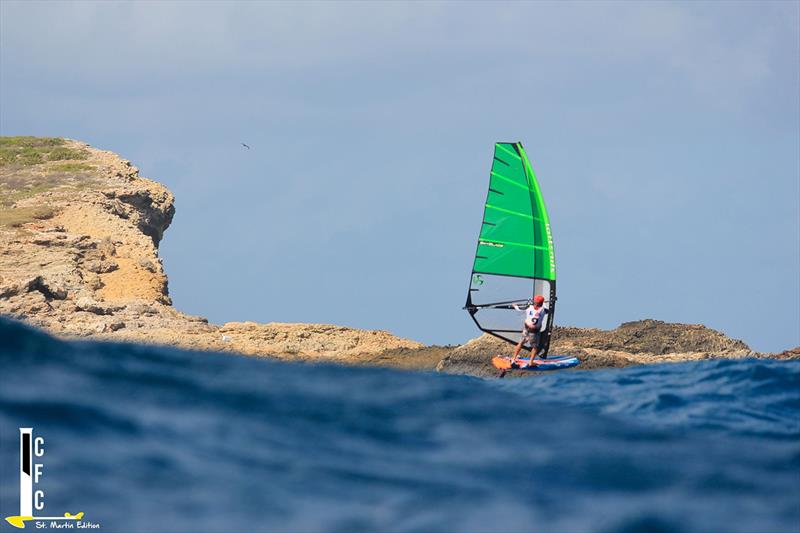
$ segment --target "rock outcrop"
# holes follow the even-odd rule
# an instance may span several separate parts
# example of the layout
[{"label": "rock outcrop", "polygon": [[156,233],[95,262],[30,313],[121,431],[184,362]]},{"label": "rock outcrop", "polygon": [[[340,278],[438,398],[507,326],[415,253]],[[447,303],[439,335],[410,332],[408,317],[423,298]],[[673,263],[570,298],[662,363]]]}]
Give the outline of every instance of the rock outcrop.
[{"label": "rock outcrop", "polygon": [[[762,354],[753,353],[743,341],[731,339],[719,332],[701,325],[677,324],[648,319],[640,321],[624,323],[614,330],[586,329],[570,327],[555,327],[551,343],[550,353],[577,355],[581,360],[581,365],[574,369],[613,368],[633,365],[717,358],[758,357]],[[486,376],[497,375],[497,371],[490,363],[491,358],[498,354],[509,354],[512,350],[509,344],[487,334],[454,349],[437,366],[439,371]],[[530,375],[529,372],[519,371],[511,375]]]},{"label": "rock outcrop", "polygon": [[376,355],[388,350],[421,348],[422,344],[379,331],[367,331],[330,325],[230,323],[220,326],[208,323],[206,319],[181,313],[172,307],[166,277],[157,247],[175,212],[173,195],[164,186],[140,176],[137,167],[110,152],[98,150],[78,141],[50,138],[0,138],[0,312],[45,329],[59,336],[93,337],[165,344],[201,350],[233,351],[248,354],[297,359],[335,360]]},{"label": "rock outcrop", "polygon": [[[63,337],[85,337],[165,344],[191,349],[225,351],[295,360],[324,361],[388,366],[488,376],[497,374],[489,362],[493,355],[510,352],[510,345],[486,335],[460,346],[427,346],[383,332],[317,324],[238,323],[210,324],[205,318],[184,314],[172,307],[166,275],[157,248],[175,213],[173,194],[163,186],[140,176],[137,167],[115,155],[66,138],[1,137],[0,142],[0,314],[11,316]],[[700,325],[668,324],[652,320],[626,323],[611,331],[565,327],[555,329],[551,352],[577,354],[583,359],[580,369],[722,357],[764,356],[752,353],[746,345]],[[800,359],[800,347],[775,356],[788,359]]]}]

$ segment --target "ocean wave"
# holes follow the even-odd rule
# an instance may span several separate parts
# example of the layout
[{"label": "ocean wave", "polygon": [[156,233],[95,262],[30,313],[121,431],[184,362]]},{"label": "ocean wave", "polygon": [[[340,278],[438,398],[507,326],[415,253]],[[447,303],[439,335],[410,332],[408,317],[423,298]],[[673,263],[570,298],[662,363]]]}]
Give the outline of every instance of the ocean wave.
[{"label": "ocean wave", "polygon": [[797,531],[800,524],[800,451],[798,422],[800,363],[757,360],[696,362],[588,372],[564,372],[517,380],[493,380],[382,369],[284,363],[258,358],[93,341],[63,342],[11,321],[0,320],[0,365],[4,379],[0,394],[1,457],[0,501],[4,510],[17,508],[17,427],[34,427],[47,441],[45,488],[48,512],[81,511],[109,531]]}]

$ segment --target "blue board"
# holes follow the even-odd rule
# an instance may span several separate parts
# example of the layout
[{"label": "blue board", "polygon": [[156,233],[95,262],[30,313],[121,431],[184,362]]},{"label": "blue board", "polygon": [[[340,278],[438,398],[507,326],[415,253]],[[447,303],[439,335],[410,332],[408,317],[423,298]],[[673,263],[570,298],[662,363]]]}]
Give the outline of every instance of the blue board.
[{"label": "blue board", "polygon": [[577,366],[580,362],[578,358],[574,356],[562,355],[550,355],[545,359],[534,359],[533,364],[530,363],[532,359],[519,357],[517,361],[518,366],[511,367],[511,358],[507,356],[498,356],[493,358],[492,362],[495,367],[502,370],[517,368],[524,370],[537,371],[543,371],[567,368]]}]

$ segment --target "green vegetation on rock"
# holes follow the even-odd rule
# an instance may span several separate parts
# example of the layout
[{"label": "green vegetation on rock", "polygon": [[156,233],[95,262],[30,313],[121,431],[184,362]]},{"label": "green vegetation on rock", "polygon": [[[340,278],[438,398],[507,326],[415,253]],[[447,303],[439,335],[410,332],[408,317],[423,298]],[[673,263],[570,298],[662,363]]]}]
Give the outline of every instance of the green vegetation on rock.
[{"label": "green vegetation on rock", "polygon": [[78,150],[66,147],[64,139],[57,138],[43,137],[15,136],[17,137],[0,137],[0,166],[7,166],[24,167],[36,165],[50,161],[79,160],[87,159],[88,153],[83,150]]},{"label": "green vegetation on rock", "polygon": [[62,146],[65,142],[63,138],[45,137],[21,136],[2,136],[0,139],[0,148],[11,147],[25,147],[30,148],[49,147]]},{"label": "green vegetation on rock", "polygon": [[65,172],[86,172],[94,170],[95,166],[85,163],[64,162],[66,163],[61,163],[52,165],[47,168],[48,173]]},{"label": "green vegetation on rock", "polygon": [[0,226],[13,227],[18,227],[29,222],[51,218],[56,214],[56,210],[50,207],[44,206],[30,206],[3,210],[0,210]]},{"label": "green vegetation on rock", "polygon": [[86,161],[91,154],[77,143],[59,138],[18,136],[14,137],[0,137],[0,228],[15,228],[18,232],[20,227],[28,223],[53,217],[59,210],[59,202],[78,197],[82,191],[96,187],[96,167]]}]

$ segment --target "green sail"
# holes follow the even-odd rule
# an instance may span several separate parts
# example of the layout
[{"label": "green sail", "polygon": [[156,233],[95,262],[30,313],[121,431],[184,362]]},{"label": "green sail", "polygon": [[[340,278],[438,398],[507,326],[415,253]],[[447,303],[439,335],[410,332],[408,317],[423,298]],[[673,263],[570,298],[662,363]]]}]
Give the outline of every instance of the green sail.
[{"label": "green sail", "polygon": [[487,197],[465,308],[481,330],[516,345],[522,338],[522,317],[521,312],[535,296],[542,296],[548,312],[538,347],[526,346],[546,355],[549,348],[556,302],[556,273],[553,243],[548,215],[536,177],[521,143],[496,143]]},{"label": "green sail", "polygon": [[521,143],[496,143],[482,227],[473,268],[473,273],[478,273],[533,278],[555,281],[556,277],[555,260],[552,237],[548,215],[540,189],[531,165]]}]

